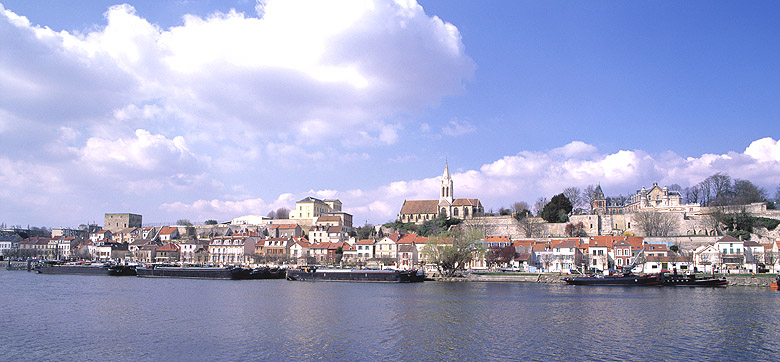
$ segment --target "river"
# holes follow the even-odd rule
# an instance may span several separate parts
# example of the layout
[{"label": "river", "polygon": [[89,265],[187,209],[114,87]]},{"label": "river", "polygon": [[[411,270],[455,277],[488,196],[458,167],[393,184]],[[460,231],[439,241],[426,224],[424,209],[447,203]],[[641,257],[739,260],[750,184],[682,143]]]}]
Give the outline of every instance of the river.
[{"label": "river", "polygon": [[573,361],[596,360],[708,360],[780,361],[780,293],[765,288],[733,287],[712,289],[674,288],[583,287],[554,284],[429,282],[414,284],[315,282],[293,282],[282,280],[223,281],[68,275],[41,275],[29,272],[0,270],[0,360],[15,361],[308,361],[312,360],[339,361],[562,360]]}]

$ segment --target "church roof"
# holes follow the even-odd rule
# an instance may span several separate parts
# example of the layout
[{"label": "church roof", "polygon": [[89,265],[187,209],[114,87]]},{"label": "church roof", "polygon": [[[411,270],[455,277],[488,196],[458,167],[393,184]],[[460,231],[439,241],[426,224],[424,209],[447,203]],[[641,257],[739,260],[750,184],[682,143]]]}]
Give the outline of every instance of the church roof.
[{"label": "church roof", "polygon": [[437,214],[439,200],[406,200],[403,205],[400,214]]},{"label": "church roof", "polygon": [[458,198],[460,199],[455,199],[452,204],[454,206],[481,206],[481,202],[477,199],[472,199]]}]

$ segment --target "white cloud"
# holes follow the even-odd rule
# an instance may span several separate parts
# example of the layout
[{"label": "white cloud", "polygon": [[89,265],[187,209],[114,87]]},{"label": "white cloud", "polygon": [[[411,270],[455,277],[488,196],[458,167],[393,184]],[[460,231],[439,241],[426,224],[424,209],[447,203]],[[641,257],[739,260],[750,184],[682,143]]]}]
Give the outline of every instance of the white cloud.
[{"label": "white cloud", "polygon": [[466,134],[476,132],[476,127],[472,124],[470,122],[457,120],[451,120],[448,125],[443,128],[442,132],[446,135],[454,137],[459,136]]},{"label": "white cloud", "polygon": [[776,141],[771,138],[767,137],[752,142],[746,149],[744,153],[761,162],[780,162],[780,140]]}]

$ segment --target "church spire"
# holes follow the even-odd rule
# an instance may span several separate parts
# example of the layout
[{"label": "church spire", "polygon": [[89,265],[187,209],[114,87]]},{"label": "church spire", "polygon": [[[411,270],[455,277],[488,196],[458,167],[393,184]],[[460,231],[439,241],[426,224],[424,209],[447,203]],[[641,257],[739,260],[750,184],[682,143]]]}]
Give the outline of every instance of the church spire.
[{"label": "church spire", "polygon": [[453,192],[453,182],[451,178],[449,170],[447,161],[445,161],[445,169],[442,177],[441,184],[440,204],[445,205],[451,205],[454,199]]}]

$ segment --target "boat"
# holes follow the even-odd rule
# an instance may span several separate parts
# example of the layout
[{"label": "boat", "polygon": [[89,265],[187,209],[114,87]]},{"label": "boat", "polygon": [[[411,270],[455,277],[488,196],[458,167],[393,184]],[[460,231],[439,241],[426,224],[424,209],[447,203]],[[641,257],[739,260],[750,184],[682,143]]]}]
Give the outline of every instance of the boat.
[{"label": "boat", "polygon": [[182,278],[207,279],[223,279],[230,280],[249,279],[251,269],[236,267],[214,267],[166,266],[152,265],[148,267],[140,267],[136,268],[137,277]]},{"label": "boat", "polygon": [[306,267],[298,269],[287,269],[287,279],[297,281],[341,281],[364,282],[397,282],[401,283],[422,282],[425,278],[425,273],[421,270],[381,270],[359,269],[319,269],[312,267]]},{"label": "boat", "polygon": [[248,279],[286,279],[286,269],[283,268],[263,266],[251,269],[250,268]]},{"label": "boat", "polygon": [[51,262],[47,263],[42,263],[35,267],[36,271],[41,274],[69,274],[92,275],[128,276],[135,275],[135,268],[131,266],[120,265],[109,263],[66,263]]},{"label": "boat", "polygon": [[663,286],[678,286],[701,287],[724,287],[728,285],[728,280],[725,278],[718,278],[712,277],[698,278],[693,274],[689,275],[677,274],[667,274],[661,273],[660,277]]},{"label": "boat", "polygon": [[634,258],[631,263],[622,267],[622,274],[602,275],[570,277],[562,278],[566,283],[570,285],[610,286],[649,286],[662,285],[663,281],[662,274],[634,274],[633,270],[640,255],[644,252],[644,247]]},{"label": "boat", "polygon": [[621,275],[608,275],[569,277],[563,279],[567,284],[572,285],[608,286],[649,286],[660,285],[662,284],[662,280],[658,274],[652,274],[648,275],[644,274],[639,275],[635,274],[623,274]]},{"label": "boat", "polygon": [[778,286],[780,283],[780,275],[779,273],[775,280],[770,284],[770,288],[773,290],[780,290],[778,287]]}]

